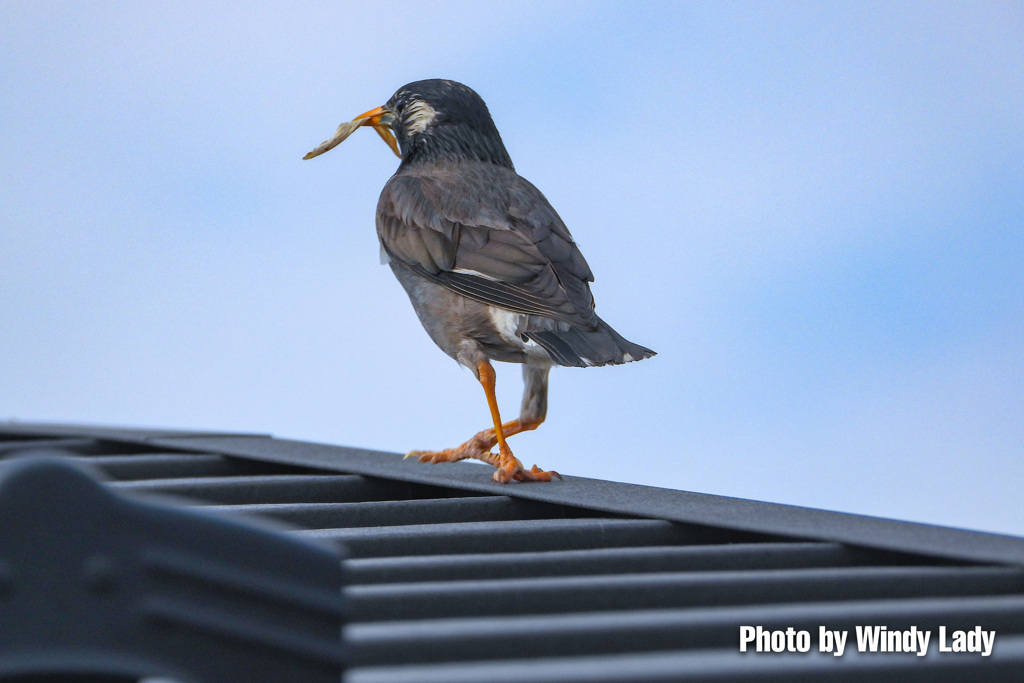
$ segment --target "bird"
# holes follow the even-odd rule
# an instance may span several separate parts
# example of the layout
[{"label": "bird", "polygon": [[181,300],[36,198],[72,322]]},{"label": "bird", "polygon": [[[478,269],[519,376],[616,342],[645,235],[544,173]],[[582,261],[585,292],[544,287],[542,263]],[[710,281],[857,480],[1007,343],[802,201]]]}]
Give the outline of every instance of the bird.
[{"label": "bird", "polygon": [[[494,481],[547,482],[562,475],[534,466],[527,470],[508,447],[508,437],[538,428],[546,419],[549,370],[553,365],[583,367],[625,363],[653,357],[656,352],[625,339],[597,315],[590,284],[595,278],[569,230],[542,192],[517,173],[484,100],[468,86],[446,79],[428,79],[405,84],[384,104],[340,125],[336,135],[303,157],[310,160],[336,146],[362,125],[374,128],[402,161],[382,190],[376,210],[376,226],[382,257],[404,288],[423,327],[439,348],[473,373],[484,389],[493,425],[457,447],[434,451],[412,451],[406,455],[431,464],[475,458],[494,466]],[[503,423],[495,394],[495,374],[492,361],[522,364],[524,391],[518,419]]]}]

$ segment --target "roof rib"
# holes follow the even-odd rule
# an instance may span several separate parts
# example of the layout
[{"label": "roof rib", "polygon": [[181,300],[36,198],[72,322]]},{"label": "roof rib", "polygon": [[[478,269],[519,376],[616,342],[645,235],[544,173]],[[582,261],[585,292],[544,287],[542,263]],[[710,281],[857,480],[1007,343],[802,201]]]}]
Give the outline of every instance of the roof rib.
[{"label": "roof rib", "polygon": [[[496,485],[484,468],[470,464],[423,466],[392,454],[246,435],[0,424],[0,455],[58,454],[97,469],[110,479],[107,489],[129,497],[159,493],[224,516],[254,515],[286,522],[298,537],[319,539],[345,549],[347,683],[398,683],[402,681],[482,681],[861,680],[867,675],[882,680],[1020,680],[1024,670],[1024,539],[803,508],[571,477],[549,485]],[[885,625],[890,629],[984,629],[998,632],[993,656],[858,653],[851,643],[841,659],[826,653],[768,655],[738,652],[739,626],[748,624],[770,629],[803,628],[817,641],[819,626],[852,631],[859,625]]]}]

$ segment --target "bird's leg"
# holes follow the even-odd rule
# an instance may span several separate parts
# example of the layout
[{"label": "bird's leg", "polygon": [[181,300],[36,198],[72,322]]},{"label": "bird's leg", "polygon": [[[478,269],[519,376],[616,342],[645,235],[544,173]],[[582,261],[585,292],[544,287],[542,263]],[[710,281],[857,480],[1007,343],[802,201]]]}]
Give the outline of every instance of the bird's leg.
[{"label": "bird's leg", "polygon": [[495,374],[490,362],[485,359],[479,362],[477,367],[480,381],[484,389],[494,424],[495,439],[499,450],[496,463],[489,461],[497,467],[493,477],[496,482],[505,483],[513,479],[520,481],[550,481],[554,475],[562,478],[555,472],[545,472],[535,465],[529,470],[524,469],[521,463],[513,454],[506,441],[506,437],[539,426],[540,422],[532,423],[519,420],[508,423],[508,433],[501,421],[495,391]]},{"label": "bird's leg", "polygon": [[[422,462],[452,462],[468,458],[479,459],[497,468],[493,478],[503,484],[513,479],[520,481],[550,481],[553,475],[560,477],[557,472],[546,472],[535,466],[529,470],[525,469],[507,445],[506,438],[522,432],[535,429],[543,422],[546,409],[546,388],[547,368],[532,371],[539,374],[534,378],[524,366],[524,373],[527,377],[527,387],[524,395],[523,410],[519,419],[502,424],[495,394],[495,376],[493,368],[488,361],[483,360],[477,366],[479,380],[484,388],[495,427],[480,432],[459,447],[437,451],[412,451],[405,457],[416,457]],[[496,444],[499,448],[498,454],[490,451]]]}]

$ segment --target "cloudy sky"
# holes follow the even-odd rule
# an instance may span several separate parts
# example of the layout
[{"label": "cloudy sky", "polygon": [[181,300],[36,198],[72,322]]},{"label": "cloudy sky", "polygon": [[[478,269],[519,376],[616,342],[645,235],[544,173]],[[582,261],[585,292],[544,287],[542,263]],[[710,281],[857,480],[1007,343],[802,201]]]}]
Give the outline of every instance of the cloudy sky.
[{"label": "cloudy sky", "polygon": [[[326,156],[300,160],[342,121],[384,103],[401,84],[433,76],[463,81],[485,97],[519,172],[542,189],[569,226],[596,275],[597,311],[623,335],[660,352],[653,360],[619,367],[553,371],[548,423],[510,442],[524,463],[585,476],[1024,535],[1024,34],[1024,5],[1018,2],[826,3],[375,2],[273,3],[6,2],[0,11],[0,419],[257,432],[390,451],[456,446],[490,422],[477,382],[429,342],[391,271],[379,265],[373,218],[377,197],[397,161],[374,134],[363,130]],[[508,419],[517,413],[521,385],[517,366],[498,367],[499,396]]]}]

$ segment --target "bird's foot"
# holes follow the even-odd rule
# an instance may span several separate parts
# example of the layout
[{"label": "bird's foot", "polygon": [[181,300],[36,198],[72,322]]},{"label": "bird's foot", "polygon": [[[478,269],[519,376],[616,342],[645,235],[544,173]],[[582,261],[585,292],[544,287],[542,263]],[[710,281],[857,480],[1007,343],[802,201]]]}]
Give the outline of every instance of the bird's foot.
[{"label": "bird's foot", "polygon": [[524,482],[532,481],[549,482],[553,477],[562,478],[560,474],[554,471],[544,471],[535,465],[530,469],[526,469],[507,447],[499,453],[491,452],[491,448],[497,444],[494,430],[484,430],[458,447],[436,451],[412,451],[406,454],[405,458],[416,458],[419,462],[428,463],[456,462],[468,458],[477,459],[496,467],[493,478],[496,482],[507,483],[513,480]]},{"label": "bird's foot", "polygon": [[498,456],[490,452],[496,441],[492,430],[484,430],[456,448],[451,448],[438,451],[424,451],[414,450],[406,454],[405,458],[416,458],[419,462],[428,463],[456,462],[463,459],[472,458],[479,459],[495,466],[499,465]]},{"label": "bird's foot", "polygon": [[561,480],[561,475],[555,471],[544,471],[535,465],[529,470],[525,469],[519,460],[514,457],[504,458],[502,463],[498,464],[493,476],[494,481],[505,484],[512,480],[523,481],[550,482],[554,476]]}]

